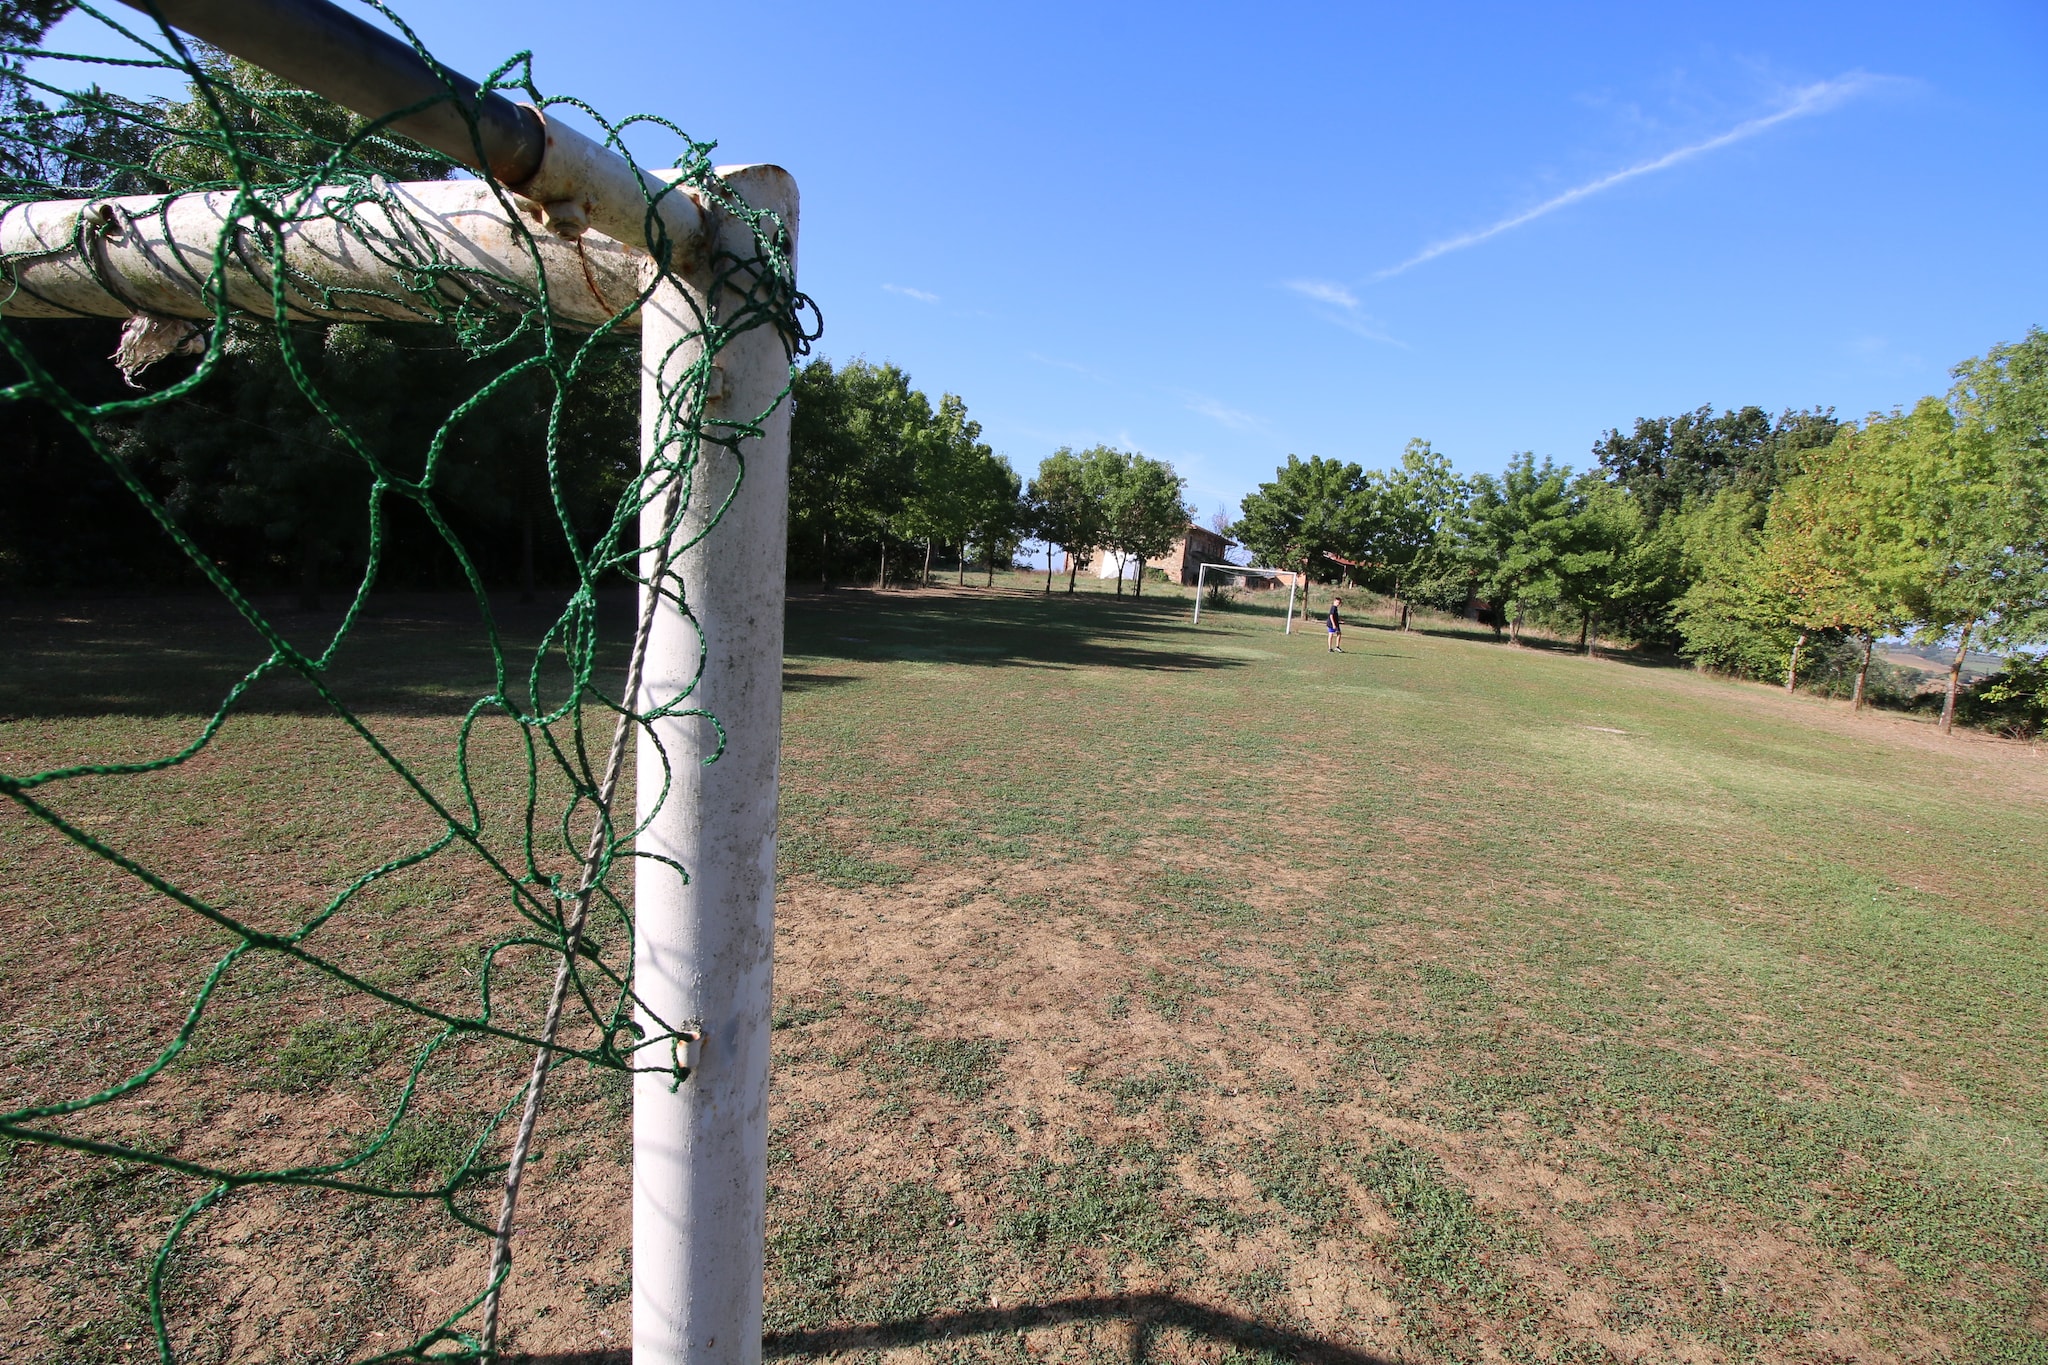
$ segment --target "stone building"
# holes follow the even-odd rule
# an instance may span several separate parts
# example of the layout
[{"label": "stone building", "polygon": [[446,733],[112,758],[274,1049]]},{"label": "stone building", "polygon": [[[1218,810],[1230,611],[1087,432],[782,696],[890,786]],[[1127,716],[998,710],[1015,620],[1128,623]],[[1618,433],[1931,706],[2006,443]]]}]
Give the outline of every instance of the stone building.
[{"label": "stone building", "polygon": [[1190,524],[1160,564],[1169,581],[1191,586],[1196,583],[1200,566],[1205,563],[1226,563],[1225,550],[1230,542],[1218,532]]},{"label": "stone building", "polygon": [[[1201,564],[1227,564],[1225,551],[1230,542],[1218,533],[1190,523],[1163,559],[1145,562],[1146,569],[1162,569],[1168,581],[1190,586],[1195,585]],[[1090,556],[1090,564],[1098,578],[1136,578],[1138,563],[1110,550],[1097,549]],[[1072,557],[1068,555],[1062,557],[1061,572],[1071,571]]]}]

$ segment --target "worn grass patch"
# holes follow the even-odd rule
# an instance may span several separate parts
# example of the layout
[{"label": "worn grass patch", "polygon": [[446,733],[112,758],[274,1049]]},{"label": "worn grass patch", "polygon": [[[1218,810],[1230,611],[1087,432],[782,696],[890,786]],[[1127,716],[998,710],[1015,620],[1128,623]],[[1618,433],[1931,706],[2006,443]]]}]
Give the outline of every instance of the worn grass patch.
[{"label": "worn grass patch", "polygon": [[[1189,628],[1177,594],[1042,596],[1023,583],[989,591],[802,595],[791,604],[769,1182],[768,1349],[773,1358],[1234,1361],[2048,1362],[2048,773],[2036,750],[1666,669],[1507,647],[1451,624],[1403,635],[1361,619],[1351,652],[1332,657],[1258,600]],[[475,1291],[482,1255],[437,1212],[313,1196],[229,1200],[172,1268],[193,1359],[347,1359],[390,1349]],[[161,1047],[220,939],[8,815],[0,1082],[10,1098],[86,1092]],[[227,733],[209,764],[153,784],[100,784],[79,809],[253,915],[302,907],[377,851],[415,837],[401,793],[337,777],[345,746],[301,699],[277,696]],[[296,1156],[353,1152],[431,1034],[268,967],[235,976],[185,1059],[109,1122],[130,1135]],[[178,1179],[17,1144],[0,1149],[0,1358],[86,1362],[134,1357],[143,1339],[139,1277],[161,1231],[195,1191]],[[4,762],[150,755],[185,733],[235,661],[232,623],[181,614],[178,669],[147,668],[151,613],[101,603],[13,621],[24,646],[0,665]],[[567,1068],[543,1132],[510,1308],[514,1351],[620,1360],[627,1333],[627,1095],[615,1078]],[[428,998],[460,998],[493,914],[453,872],[398,882],[334,926],[334,947],[368,978]],[[411,679],[353,678],[368,710],[430,774],[476,660],[423,606],[378,628]],[[517,1055],[477,1049],[435,1063],[430,1095],[371,1164],[381,1178],[428,1187],[462,1158],[480,1111],[519,1072]],[[545,973],[507,963],[507,1002],[529,997]]]}]

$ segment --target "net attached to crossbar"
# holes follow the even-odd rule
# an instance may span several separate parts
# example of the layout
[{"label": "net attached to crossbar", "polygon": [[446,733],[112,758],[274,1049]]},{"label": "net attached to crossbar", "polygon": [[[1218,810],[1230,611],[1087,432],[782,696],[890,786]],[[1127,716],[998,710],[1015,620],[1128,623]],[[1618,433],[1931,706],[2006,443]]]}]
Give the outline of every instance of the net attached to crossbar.
[{"label": "net attached to crossbar", "polygon": [[[637,682],[657,601],[691,612],[673,561],[693,498],[731,499],[737,488],[699,489],[692,478],[714,446],[740,460],[773,411],[726,413],[714,401],[719,353],[744,333],[769,328],[795,359],[811,340],[782,222],[750,207],[711,165],[712,146],[653,116],[609,122],[584,102],[541,94],[526,53],[498,68],[482,87],[519,91],[539,109],[581,111],[622,156],[629,131],[665,130],[683,149],[662,180],[712,214],[746,225],[751,248],[700,265],[691,361],[661,393],[654,440],[630,463],[597,522],[572,514],[571,410],[595,373],[614,363],[635,311],[676,268],[656,189],[648,190],[646,251],[629,264],[594,236],[566,244],[496,183],[465,179],[454,162],[195,43],[79,5],[126,48],[121,58],[12,50],[0,140],[0,222],[65,222],[69,233],[0,264],[9,312],[64,317],[62,299],[36,297],[28,266],[56,258],[116,290],[100,266],[110,246],[148,236],[177,248],[165,294],[136,299],[118,358],[135,391],[97,402],[53,372],[15,323],[0,324],[0,343],[17,376],[0,391],[8,409],[47,404],[102,473],[122,484],[181,559],[253,631],[258,659],[180,741],[151,756],[0,773],[0,792],[32,820],[226,944],[145,1063],[87,1094],[45,1095],[0,1115],[4,1138],[164,1171],[187,1188],[147,1268],[147,1306],[159,1357],[172,1361],[179,1332],[166,1307],[182,1243],[197,1223],[248,1192],[286,1187],[436,1208],[491,1248],[475,1284],[403,1342],[362,1359],[469,1359],[491,1354],[518,1177],[548,1074],[570,1063],[614,1073],[677,1070],[684,1020],[649,1035],[636,1027],[630,881],[636,827],[619,790],[625,752],[659,717],[695,714],[690,691],[646,699]],[[93,814],[131,784],[202,762],[252,693],[282,675],[295,676],[420,816],[421,836],[332,880],[332,892],[282,916],[180,880],[155,848],[123,841]],[[310,646],[215,559],[181,509],[123,453],[139,423],[197,401],[232,365],[253,355],[282,374],[307,416],[296,437],[358,470],[364,565],[337,623]],[[98,1122],[168,1080],[206,1038],[225,991],[263,963],[413,1027],[388,1033],[405,1058],[373,1117],[326,1159],[267,1164],[254,1153],[192,1155],[129,1122]],[[488,642],[490,687],[469,699],[446,762],[422,763],[341,694],[333,669],[364,628],[400,507],[456,563]],[[537,447],[517,454],[545,468],[545,501],[575,581],[540,644],[518,651],[501,631],[483,570],[448,509],[452,450],[512,390],[538,397]],[[465,1004],[403,986],[325,949],[337,927],[410,871],[446,863],[511,907],[510,928],[480,948]],[[427,327],[460,355],[463,383],[421,442],[405,451],[333,393],[337,367],[317,354],[341,328]],[[506,1081],[445,1168],[401,1179],[392,1153],[412,1139],[425,1097],[450,1054],[480,1046]],[[509,838],[484,813],[502,794],[477,790],[470,745],[484,725],[514,727],[522,771]],[[127,98],[47,76],[64,66],[136,68],[185,83],[185,98]],[[523,268],[493,270],[491,252],[450,252],[435,195],[464,197],[504,235],[498,254]],[[296,251],[317,228],[388,283],[338,287]],[[607,639],[599,590],[632,582],[643,590],[629,637]],[[451,87],[444,98],[475,127],[475,102]],[[395,13],[373,5],[425,57],[425,49]],[[87,201],[69,220],[49,213],[56,201]]]}]

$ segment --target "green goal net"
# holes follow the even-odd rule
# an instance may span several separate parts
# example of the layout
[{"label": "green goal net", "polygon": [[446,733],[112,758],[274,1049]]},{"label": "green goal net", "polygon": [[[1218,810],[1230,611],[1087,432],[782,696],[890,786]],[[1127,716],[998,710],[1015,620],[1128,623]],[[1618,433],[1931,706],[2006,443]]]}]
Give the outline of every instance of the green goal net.
[{"label": "green goal net", "polygon": [[[643,442],[639,361],[627,321],[671,271],[656,189],[647,192],[648,262],[621,297],[616,274],[593,277],[596,243],[552,236],[529,206],[438,153],[146,19],[78,6],[101,30],[91,54],[6,49],[0,178],[5,413],[75,450],[81,476],[114,480],[146,515],[180,576],[230,612],[248,656],[207,713],[113,736],[21,730],[4,751],[15,905],[38,900],[37,878],[70,878],[66,901],[121,925],[167,925],[177,940],[149,997],[107,1003],[115,1044],[76,1039],[103,1067],[15,1065],[0,1105],[9,1179],[39,1178],[19,1154],[155,1173],[170,1202],[130,1228],[154,1246],[139,1262],[153,1347],[166,1362],[196,1338],[176,1286],[195,1240],[254,1199],[288,1197],[346,1237],[377,1209],[457,1231],[478,1249],[402,1335],[349,1352],[360,1359],[465,1359],[493,1354],[516,1203],[549,1075],[674,1071],[681,1020],[652,1035],[636,1025],[630,874],[637,853],[626,754],[658,717],[692,713],[690,690],[649,703],[637,683],[656,602],[691,610],[671,559],[693,499],[732,497],[693,482],[707,449],[738,454],[774,411],[726,413],[715,401],[719,353],[745,332],[772,330],[793,359],[815,334],[794,283],[786,225],[747,204],[711,165],[711,147],[658,117],[609,122],[584,102],[541,94],[525,53],[482,82],[595,124],[608,148],[672,138],[670,191],[747,227],[751,250],[716,256],[679,379],[658,392]],[[418,649],[379,617],[379,596],[426,562],[466,600],[471,690],[436,697],[433,725],[389,701]],[[73,310],[36,282],[60,266],[129,303],[111,395],[52,362],[43,343]],[[497,497],[523,506],[529,591],[535,534],[563,592],[510,629],[504,604],[517,553],[478,544],[479,507]],[[332,813],[252,810],[234,764],[261,766],[282,693],[317,751],[277,760],[308,775],[289,807],[332,800]],[[506,229],[511,271],[448,248],[415,190],[434,181],[469,186]],[[174,245],[158,289],[136,298],[103,265],[112,244],[147,234]],[[350,242],[389,284],[325,278],[291,248],[314,225]],[[233,1086],[251,1071],[315,1116],[276,1124]],[[338,611],[318,616],[281,605],[291,584],[312,590],[347,573]],[[558,298],[564,250],[612,316],[595,318]],[[293,865],[291,826],[318,827],[316,866]],[[477,98],[452,78],[442,97],[475,128]],[[214,228],[196,242],[177,216],[203,200]],[[23,949],[9,971],[58,970],[59,956]],[[55,1016],[8,1038],[64,1036],[72,1023]],[[216,1249],[207,1274],[224,1282],[242,1262]],[[38,735],[63,751],[23,756]],[[425,57],[410,28],[373,6]]]}]

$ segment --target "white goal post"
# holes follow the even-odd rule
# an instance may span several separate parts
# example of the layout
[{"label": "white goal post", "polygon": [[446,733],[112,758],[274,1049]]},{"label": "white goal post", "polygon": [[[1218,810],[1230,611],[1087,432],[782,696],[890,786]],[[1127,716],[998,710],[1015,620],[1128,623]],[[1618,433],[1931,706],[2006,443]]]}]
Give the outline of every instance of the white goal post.
[{"label": "white goal post", "polygon": [[[633,1358],[642,1365],[753,1365],[761,1359],[775,846],[781,724],[788,467],[788,352],[776,330],[764,327],[741,333],[718,352],[708,411],[746,422],[776,406],[740,459],[721,443],[704,442],[684,517],[665,548],[661,498],[641,513],[643,579],[662,561],[683,580],[689,618],[669,596],[640,590],[653,621],[636,711],[658,717],[639,728],[637,796],[642,830],[636,862],[633,981],[649,1038],[668,1033],[660,1018],[696,1034],[675,1047],[688,1076],[640,1070],[633,1079]],[[478,101],[476,131],[443,101],[391,126],[493,178],[528,221],[519,232],[487,180],[389,185],[395,211],[344,189],[315,192],[350,204],[297,218],[282,229],[287,272],[321,289],[284,288],[287,317],[351,321],[430,321],[436,305],[393,264],[393,238],[451,264],[473,298],[489,299],[492,280],[548,299],[557,318],[588,328],[609,321],[640,334],[642,463],[675,434],[677,390],[702,353],[703,320],[728,307],[712,263],[755,255],[752,227],[553,119],[492,93]],[[0,307],[7,317],[213,318],[208,282],[223,233],[237,232],[230,194],[20,204],[0,217],[0,259],[10,280]],[[179,28],[375,119],[461,88],[462,78],[429,67],[407,46],[322,0],[128,0]],[[799,197],[792,176],[774,165],[718,168],[742,201],[781,219],[794,263]],[[218,283],[231,307],[274,316],[273,284],[261,251],[229,251]],[[648,231],[667,236],[670,268],[656,269]],[[692,683],[688,715],[658,713]],[[637,312],[618,316],[653,285]]]},{"label": "white goal post", "polygon": [[1206,574],[1214,568],[1220,575],[1253,576],[1274,579],[1287,578],[1289,594],[1285,633],[1291,635],[1297,586],[1297,575],[1290,571],[1215,563],[1204,563],[1198,567],[1193,623],[1199,624],[1203,593],[1206,586]]}]

